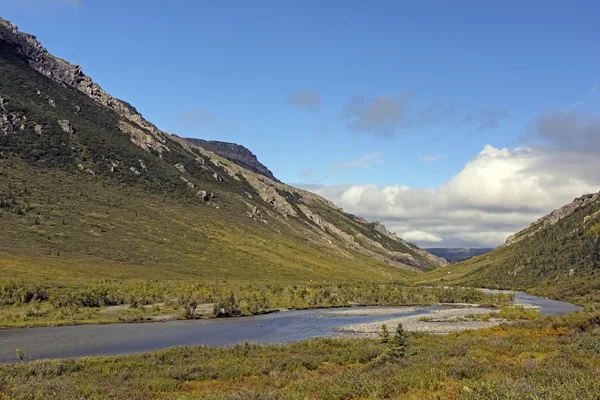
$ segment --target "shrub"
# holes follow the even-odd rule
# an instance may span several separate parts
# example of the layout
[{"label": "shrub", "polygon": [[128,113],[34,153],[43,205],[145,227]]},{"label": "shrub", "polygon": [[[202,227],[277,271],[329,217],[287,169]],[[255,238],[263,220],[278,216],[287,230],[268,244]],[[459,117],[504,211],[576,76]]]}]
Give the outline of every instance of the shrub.
[{"label": "shrub", "polygon": [[194,319],[196,314],[197,302],[196,300],[190,300],[185,304],[184,309],[183,318],[186,319]]},{"label": "shrub", "polygon": [[215,301],[213,308],[213,315],[216,317],[227,317],[238,316],[242,314],[241,309],[234,294],[232,293],[229,295],[225,295]]}]

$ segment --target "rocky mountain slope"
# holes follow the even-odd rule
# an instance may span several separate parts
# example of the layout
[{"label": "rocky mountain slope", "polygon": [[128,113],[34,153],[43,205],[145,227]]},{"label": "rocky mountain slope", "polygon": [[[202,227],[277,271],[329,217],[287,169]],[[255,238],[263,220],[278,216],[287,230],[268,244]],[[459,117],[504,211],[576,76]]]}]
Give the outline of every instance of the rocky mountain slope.
[{"label": "rocky mountain slope", "polygon": [[49,54],[34,36],[19,32],[16,26],[0,19],[0,221],[0,276],[26,276],[31,269],[2,268],[3,260],[29,260],[18,265],[42,264],[50,271],[43,276],[52,280],[73,268],[83,273],[114,278],[129,270],[132,278],[153,269],[157,276],[205,278],[309,280],[318,279],[388,280],[398,279],[409,272],[431,270],[446,262],[388,232],[383,226],[349,214],[320,196],[281,183],[242,146],[183,139],[163,132],[142,117],[133,106],[108,94],[82,72],[81,68]]},{"label": "rocky mountain slope", "polygon": [[218,141],[210,141],[194,138],[185,139],[193,144],[235,163],[236,164],[246,169],[269,178],[274,181],[280,182],[266,166],[259,162],[255,154],[245,147],[241,145],[233,143]]},{"label": "rocky mountain slope", "polygon": [[431,282],[442,282],[454,284],[529,290],[538,294],[585,303],[592,301],[600,302],[600,193],[585,195],[539,219],[529,227],[509,237],[505,244],[491,252],[457,264],[442,268],[426,275],[425,279]]}]

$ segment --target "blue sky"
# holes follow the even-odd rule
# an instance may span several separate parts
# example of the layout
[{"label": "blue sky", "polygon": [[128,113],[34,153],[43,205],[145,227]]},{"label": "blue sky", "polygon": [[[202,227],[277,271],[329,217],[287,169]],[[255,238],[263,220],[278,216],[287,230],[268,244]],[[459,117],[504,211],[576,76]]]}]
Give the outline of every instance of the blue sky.
[{"label": "blue sky", "polygon": [[[38,37],[51,53],[77,64],[110,94],[128,101],[162,130],[182,136],[237,142],[250,148],[283,182],[313,184],[315,189],[345,185],[404,186],[416,189],[436,189],[452,180],[489,145],[497,149],[531,145],[523,139],[536,120],[551,112],[584,116],[586,121],[596,115],[600,101],[600,56],[598,49],[600,3],[592,1],[412,1],[232,1],[0,0],[0,15]],[[540,134],[526,136],[541,145],[560,146],[557,136]]]}]

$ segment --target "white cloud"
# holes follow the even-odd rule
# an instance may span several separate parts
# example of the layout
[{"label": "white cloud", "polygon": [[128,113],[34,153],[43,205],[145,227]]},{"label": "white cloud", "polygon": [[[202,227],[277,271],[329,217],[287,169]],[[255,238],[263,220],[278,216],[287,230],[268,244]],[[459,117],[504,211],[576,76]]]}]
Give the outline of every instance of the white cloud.
[{"label": "white cloud", "polygon": [[421,242],[438,243],[444,240],[440,237],[430,233],[421,231],[416,231],[411,231],[403,233],[403,238],[410,242]]},{"label": "white cloud", "polygon": [[336,171],[346,168],[358,167],[363,168],[368,168],[374,165],[383,164],[383,155],[378,152],[364,154],[359,160],[348,161],[340,163],[335,163],[330,167]]},{"label": "white cloud", "polygon": [[422,245],[448,246],[486,247],[499,245],[511,234],[527,226],[538,218],[586,193],[600,191],[600,158],[591,153],[560,151],[551,148],[533,147],[510,149],[500,149],[487,144],[476,157],[465,165],[459,173],[444,184],[436,188],[422,189],[398,185],[387,186],[365,185],[341,185],[325,186],[313,185],[307,188],[331,200],[349,212],[374,221],[381,221],[391,230],[408,240],[413,240]]}]

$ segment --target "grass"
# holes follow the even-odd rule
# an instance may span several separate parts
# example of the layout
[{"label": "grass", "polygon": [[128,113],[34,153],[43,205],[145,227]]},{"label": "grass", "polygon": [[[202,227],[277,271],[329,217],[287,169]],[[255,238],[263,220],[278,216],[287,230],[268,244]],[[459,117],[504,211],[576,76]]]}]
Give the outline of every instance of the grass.
[{"label": "grass", "polygon": [[10,193],[28,207],[22,214],[0,209],[0,278],[18,278],[63,284],[100,282],[105,279],[139,279],[140,275],[152,279],[232,279],[276,282],[281,281],[387,281],[405,278],[409,273],[358,253],[351,253],[352,257],[341,257],[335,247],[325,246],[304,232],[274,220],[268,225],[252,220],[238,207],[221,205],[218,209],[209,205],[197,204],[150,194],[133,187],[123,187],[99,177],[75,175],[57,170],[40,169],[34,176],[28,165],[0,160],[0,193]]},{"label": "grass", "polygon": [[268,345],[240,344],[227,348],[195,347],[178,347],[150,353],[119,357],[100,357],[69,360],[53,360],[0,366],[0,392],[7,398],[170,399],[379,399],[392,398],[415,399],[593,399],[600,393],[600,313],[577,313],[563,317],[538,318],[510,326],[503,326],[442,336],[409,334],[405,357],[399,359],[386,357],[388,346],[379,340],[357,339],[319,339],[284,345]]},{"label": "grass", "polygon": [[486,314],[470,314],[465,317],[468,319],[475,320],[488,321],[493,318],[496,319],[501,319],[509,321],[530,320],[538,319],[542,316],[539,311],[535,309],[526,308],[522,306],[509,305],[504,307],[498,312],[493,312]]}]

